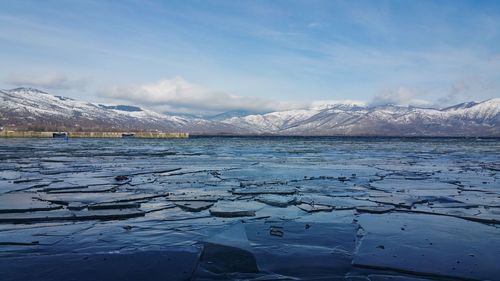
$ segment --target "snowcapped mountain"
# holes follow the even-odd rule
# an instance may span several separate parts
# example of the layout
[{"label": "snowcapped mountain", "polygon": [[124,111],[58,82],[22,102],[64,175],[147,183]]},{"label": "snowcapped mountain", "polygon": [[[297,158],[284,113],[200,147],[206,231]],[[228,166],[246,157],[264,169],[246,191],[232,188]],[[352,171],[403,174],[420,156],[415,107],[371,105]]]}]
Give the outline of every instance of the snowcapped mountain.
[{"label": "snowcapped mountain", "polygon": [[128,106],[110,106],[79,101],[64,97],[56,96],[31,88],[18,88],[16,89],[0,91],[0,118],[1,126],[27,130],[61,129],[88,130],[130,130],[134,129],[151,130],[157,129],[172,130],[180,129],[187,121],[177,117],[163,115],[136,107]]},{"label": "snowcapped mountain", "polygon": [[209,118],[186,118],[168,114],[162,114],[138,107],[127,105],[107,105],[85,102],[59,96],[54,96],[33,88],[19,88],[0,91],[0,127],[17,130],[69,130],[106,131],[167,131],[188,132],[192,134],[227,135],[348,135],[365,136],[375,135],[384,136],[500,136],[500,98],[479,102],[469,102],[441,109],[396,106],[392,105],[376,106],[366,106],[354,103],[338,104],[327,104],[306,109],[275,112],[249,115],[249,112],[238,111],[225,113]]},{"label": "snowcapped mountain", "polygon": [[177,116],[157,113],[153,111],[130,105],[107,105],[80,101],[60,96],[54,96],[42,91],[31,88],[18,88],[10,90],[0,90],[0,126],[6,129],[25,130],[47,130],[70,131],[74,130],[93,131],[155,131],[188,132],[202,134],[206,133],[225,134],[238,132],[238,128],[234,128],[230,125],[195,118],[189,119]]},{"label": "snowcapped mountain", "polygon": [[222,122],[238,127],[246,128],[250,132],[260,134],[300,135],[357,135],[420,136],[500,136],[500,99],[497,98],[478,103],[465,103],[442,109],[407,107],[388,105],[371,107],[349,104],[339,104],[304,110],[297,110],[277,112],[261,115],[252,115],[244,117],[227,119]]}]

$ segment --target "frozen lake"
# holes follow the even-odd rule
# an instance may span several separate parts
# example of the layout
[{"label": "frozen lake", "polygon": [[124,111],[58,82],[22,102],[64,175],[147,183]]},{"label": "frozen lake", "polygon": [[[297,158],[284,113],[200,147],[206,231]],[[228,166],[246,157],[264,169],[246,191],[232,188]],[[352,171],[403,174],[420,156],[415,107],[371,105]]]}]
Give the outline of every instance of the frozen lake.
[{"label": "frozen lake", "polygon": [[9,280],[353,280],[500,280],[500,139],[482,139],[318,138],[261,138],[205,137],[180,140],[96,139],[0,139],[0,280]]}]

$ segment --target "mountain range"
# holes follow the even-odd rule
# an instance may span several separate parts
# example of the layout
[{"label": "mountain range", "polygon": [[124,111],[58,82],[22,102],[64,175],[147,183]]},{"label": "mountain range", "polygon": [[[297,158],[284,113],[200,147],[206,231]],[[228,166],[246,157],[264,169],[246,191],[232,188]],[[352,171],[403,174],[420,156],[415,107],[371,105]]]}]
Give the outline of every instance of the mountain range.
[{"label": "mountain range", "polygon": [[445,136],[500,137],[500,97],[480,102],[467,102],[444,108],[427,108],[398,106],[394,105],[364,106],[353,104],[326,104],[320,107],[258,114],[244,111],[233,111],[209,117],[204,117],[159,113],[136,106],[128,105],[107,105],[80,101],[65,97],[52,95],[34,88],[18,88],[9,90],[0,90],[0,127],[6,130],[103,131],[165,131],[186,132],[196,135],[296,135],[327,136]]}]

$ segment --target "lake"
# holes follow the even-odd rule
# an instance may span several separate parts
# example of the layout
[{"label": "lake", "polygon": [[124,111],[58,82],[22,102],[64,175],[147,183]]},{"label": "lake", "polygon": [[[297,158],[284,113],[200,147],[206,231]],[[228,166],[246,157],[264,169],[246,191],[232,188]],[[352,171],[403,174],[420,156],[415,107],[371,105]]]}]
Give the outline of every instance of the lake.
[{"label": "lake", "polygon": [[500,280],[500,139],[421,138],[261,137],[193,137],[188,139],[155,140],[141,139],[0,139],[0,274],[2,280],[311,280]]}]

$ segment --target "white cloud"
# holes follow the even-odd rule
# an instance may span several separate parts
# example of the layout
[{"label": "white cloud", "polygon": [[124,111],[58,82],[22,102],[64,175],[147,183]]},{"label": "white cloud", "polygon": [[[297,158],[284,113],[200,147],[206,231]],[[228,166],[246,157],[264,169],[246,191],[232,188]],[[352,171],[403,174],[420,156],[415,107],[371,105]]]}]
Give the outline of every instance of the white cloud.
[{"label": "white cloud", "polygon": [[486,93],[493,97],[498,93],[496,85],[497,81],[495,80],[479,76],[476,75],[462,78],[453,83],[445,96],[443,96],[437,100],[437,103],[442,106],[447,106],[466,101],[481,101],[485,99],[477,99],[477,93]]},{"label": "white cloud", "polygon": [[83,89],[86,84],[84,80],[74,80],[69,78],[65,75],[61,74],[48,74],[40,75],[21,73],[11,73],[5,80],[6,83],[11,85],[18,86],[27,86],[45,89]]},{"label": "white cloud", "polygon": [[359,106],[367,106],[367,103],[363,101],[355,100],[316,100],[318,101],[314,101],[310,102],[308,108],[315,109],[320,109],[325,108],[331,105],[339,104],[343,104]]},{"label": "white cloud", "polygon": [[163,79],[155,83],[129,87],[119,86],[113,87],[100,91],[100,95],[104,97],[116,100],[127,101],[153,108],[175,112],[181,109],[193,112],[219,112],[233,110],[246,110],[256,112],[266,112],[307,107],[310,103],[298,102],[292,102],[278,101],[253,97],[238,96],[219,91],[213,91],[197,85],[192,84],[180,77],[176,77],[171,79]]},{"label": "white cloud", "polygon": [[[415,106],[424,107],[442,105],[443,101],[429,101],[424,98],[431,93],[413,88],[403,87],[388,89],[381,92],[368,102],[357,100],[320,100],[298,101],[283,101],[253,97],[233,95],[222,91],[209,90],[199,85],[193,84],[180,77],[176,77],[147,84],[132,86],[115,86],[98,92],[101,97],[113,103],[124,103],[147,107],[158,112],[200,114],[205,115],[234,110],[243,110],[258,113],[310,108],[323,108],[333,104],[348,104],[362,106],[376,106],[389,104],[403,106]],[[464,85],[459,86],[455,85],[455,89],[451,95],[456,96],[458,91],[462,93]]]},{"label": "white cloud", "polygon": [[321,23],[317,22],[311,22],[306,26],[309,28],[313,28],[320,27],[321,25]]},{"label": "white cloud", "polygon": [[428,106],[432,104],[430,102],[423,99],[417,98],[423,94],[418,92],[417,91],[402,87],[399,88],[386,90],[379,94],[374,97],[371,102],[371,105],[383,105],[388,104],[404,106]]}]

